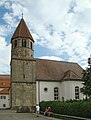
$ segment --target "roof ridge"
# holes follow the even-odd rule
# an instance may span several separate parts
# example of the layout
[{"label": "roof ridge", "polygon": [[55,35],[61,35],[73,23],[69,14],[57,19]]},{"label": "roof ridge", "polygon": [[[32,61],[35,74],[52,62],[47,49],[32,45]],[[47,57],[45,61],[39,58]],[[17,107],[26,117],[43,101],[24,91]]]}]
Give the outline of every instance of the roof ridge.
[{"label": "roof ridge", "polygon": [[0,76],[10,76],[10,74],[0,74]]},{"label": "roof ridge", "polygon": [[80,65],[78,63],[74,62],[67,61],[55,60],[45,59],[41,58],[43,59],[39,58],[34,58],[37,60],[44,60],[49,61],[60,62],[67,63],[76,64]]}]

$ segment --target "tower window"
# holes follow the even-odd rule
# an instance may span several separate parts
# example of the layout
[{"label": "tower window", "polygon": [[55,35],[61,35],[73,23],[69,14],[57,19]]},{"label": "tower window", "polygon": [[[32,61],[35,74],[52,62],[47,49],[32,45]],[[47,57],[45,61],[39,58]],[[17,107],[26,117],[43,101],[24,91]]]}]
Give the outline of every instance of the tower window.
[{"label": "tower window", "polygon": [[22,47],[26,47],[26,40],[22,40]]},{"label": "tower window", "polygon": [[23,74],[23,78],[25,79],[25,74]]},{"label": "tower window", "polygon": [[32,41],[31,43],[31,50],[33,48]]},{"label": "tower window", "polygon": [[17,40],[15,40],[14,45],[14,47],[17,47]]},{"label": "tower window", "polygon": [[15,46],[13,41],[12,46],[13,49]]}]

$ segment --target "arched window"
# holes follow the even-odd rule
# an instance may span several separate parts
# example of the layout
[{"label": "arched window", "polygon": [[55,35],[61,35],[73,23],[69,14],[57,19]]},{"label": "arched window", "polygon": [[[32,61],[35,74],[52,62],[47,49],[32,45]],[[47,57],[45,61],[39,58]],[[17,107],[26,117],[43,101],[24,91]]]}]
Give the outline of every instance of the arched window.
[{"label": "arched window", "polygon": [[58,87],[55,87],[54,90],[54,100],[59,100],[59,91]]},{"label": "arched window", "polygon": [[22,40],[22,47],[26,47],[26,40]]},{"label": "arched window", "polygon": [[75,88],[75,99],[79,99],[79,87],[77,85]]},{"label": "arched window", "polygon": [[14,48],[17,47],[17,40],[15,40],[14,43]]}]

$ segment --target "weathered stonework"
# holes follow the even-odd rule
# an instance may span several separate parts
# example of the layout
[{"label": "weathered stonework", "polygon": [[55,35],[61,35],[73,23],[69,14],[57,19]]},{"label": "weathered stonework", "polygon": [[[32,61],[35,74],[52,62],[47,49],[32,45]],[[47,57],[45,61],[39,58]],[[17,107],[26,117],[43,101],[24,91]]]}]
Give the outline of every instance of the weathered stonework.
[{"label": "weathered stonework", "polygon": [[[26,46],[25,48],[24,46],[22,50],[22,41],[23,39],[21,38],[22,39],[18,38],[16,39],[14,39],[12,43],[12,47],[11,56],[13,58],[24,58],[29,59],[33,58],[34,48],[33,42],[28,39],[25,39],[24,40],[26,40]],[[17,41],[17,47],[15,47],[14,43],[15,45],[15,41]],[[32,47],[32,49],[30,48]],[[32,43],[32,46],[31,45]]]},{"label": "weathered stonework", "polygon": [[12,108],[16,108],[20,106],[25,106],[29,107],[31,112],[32,112],[35,110],[33,109],[36,104],[36,89],[35,74],[36,73],[35,70],[36,64],[35,60],[27,60],[13,59],[12,62],[12,67],[13,65],[12,69],[11,82],[12,82],[11,86],[11,90],[12,96],[11,95],[12,101]]},{"label": "weathered stonework", "polygon": [[36,65],[36,61],[33,59],[34,60],[28,59],[12,59],[11,63],[13,67],[12,66],[12,70],[11,73],[12,71],[11,76],[12,82],[31,82],[32,83],[33,82],[34,84],[36,77],[35,79],[36,75],[36,67],[35,69]]},{"label": "weathered stonework", "polygon": [[22,108],[26,107],[30,109],[30,112],[34,112],[36,103],[36,60],[33,58],[34,54],[34,50],[33,45],[34,47],[34,41],[26,25],[26,24],[22,18],[12,38],[11,39],[12,46],[11,53],[11,107],[14,108],[18,108],[22,107]]},{"label": "weathered stonework", "polygon": [[36,101],[36,96],[35,98],[36,94],[36,84],[34,83],[22,83],[16,82],[18,83],[12,83],[12,108],[16,108],[15,109],[19,107],[25,107],[23,106],[27,107],[26,106],[30,108],[30,112],[34,112],[34,109],[33,108],[35,107],[36,103],[35,99]]}]

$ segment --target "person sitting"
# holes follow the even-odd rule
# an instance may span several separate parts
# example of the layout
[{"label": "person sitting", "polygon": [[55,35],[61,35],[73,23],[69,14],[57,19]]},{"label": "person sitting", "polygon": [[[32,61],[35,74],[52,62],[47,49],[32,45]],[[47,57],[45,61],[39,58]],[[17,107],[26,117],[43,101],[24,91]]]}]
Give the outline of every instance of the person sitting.
[{"label": "person sitting", "polygon": [[47,111],[49,118],[52,111],[50,107],[49,106]]},{"label": "person sitting", "polygon": [[48,114],[48,109],[46,108],[44,112],[44,115],[47,116]]}]

